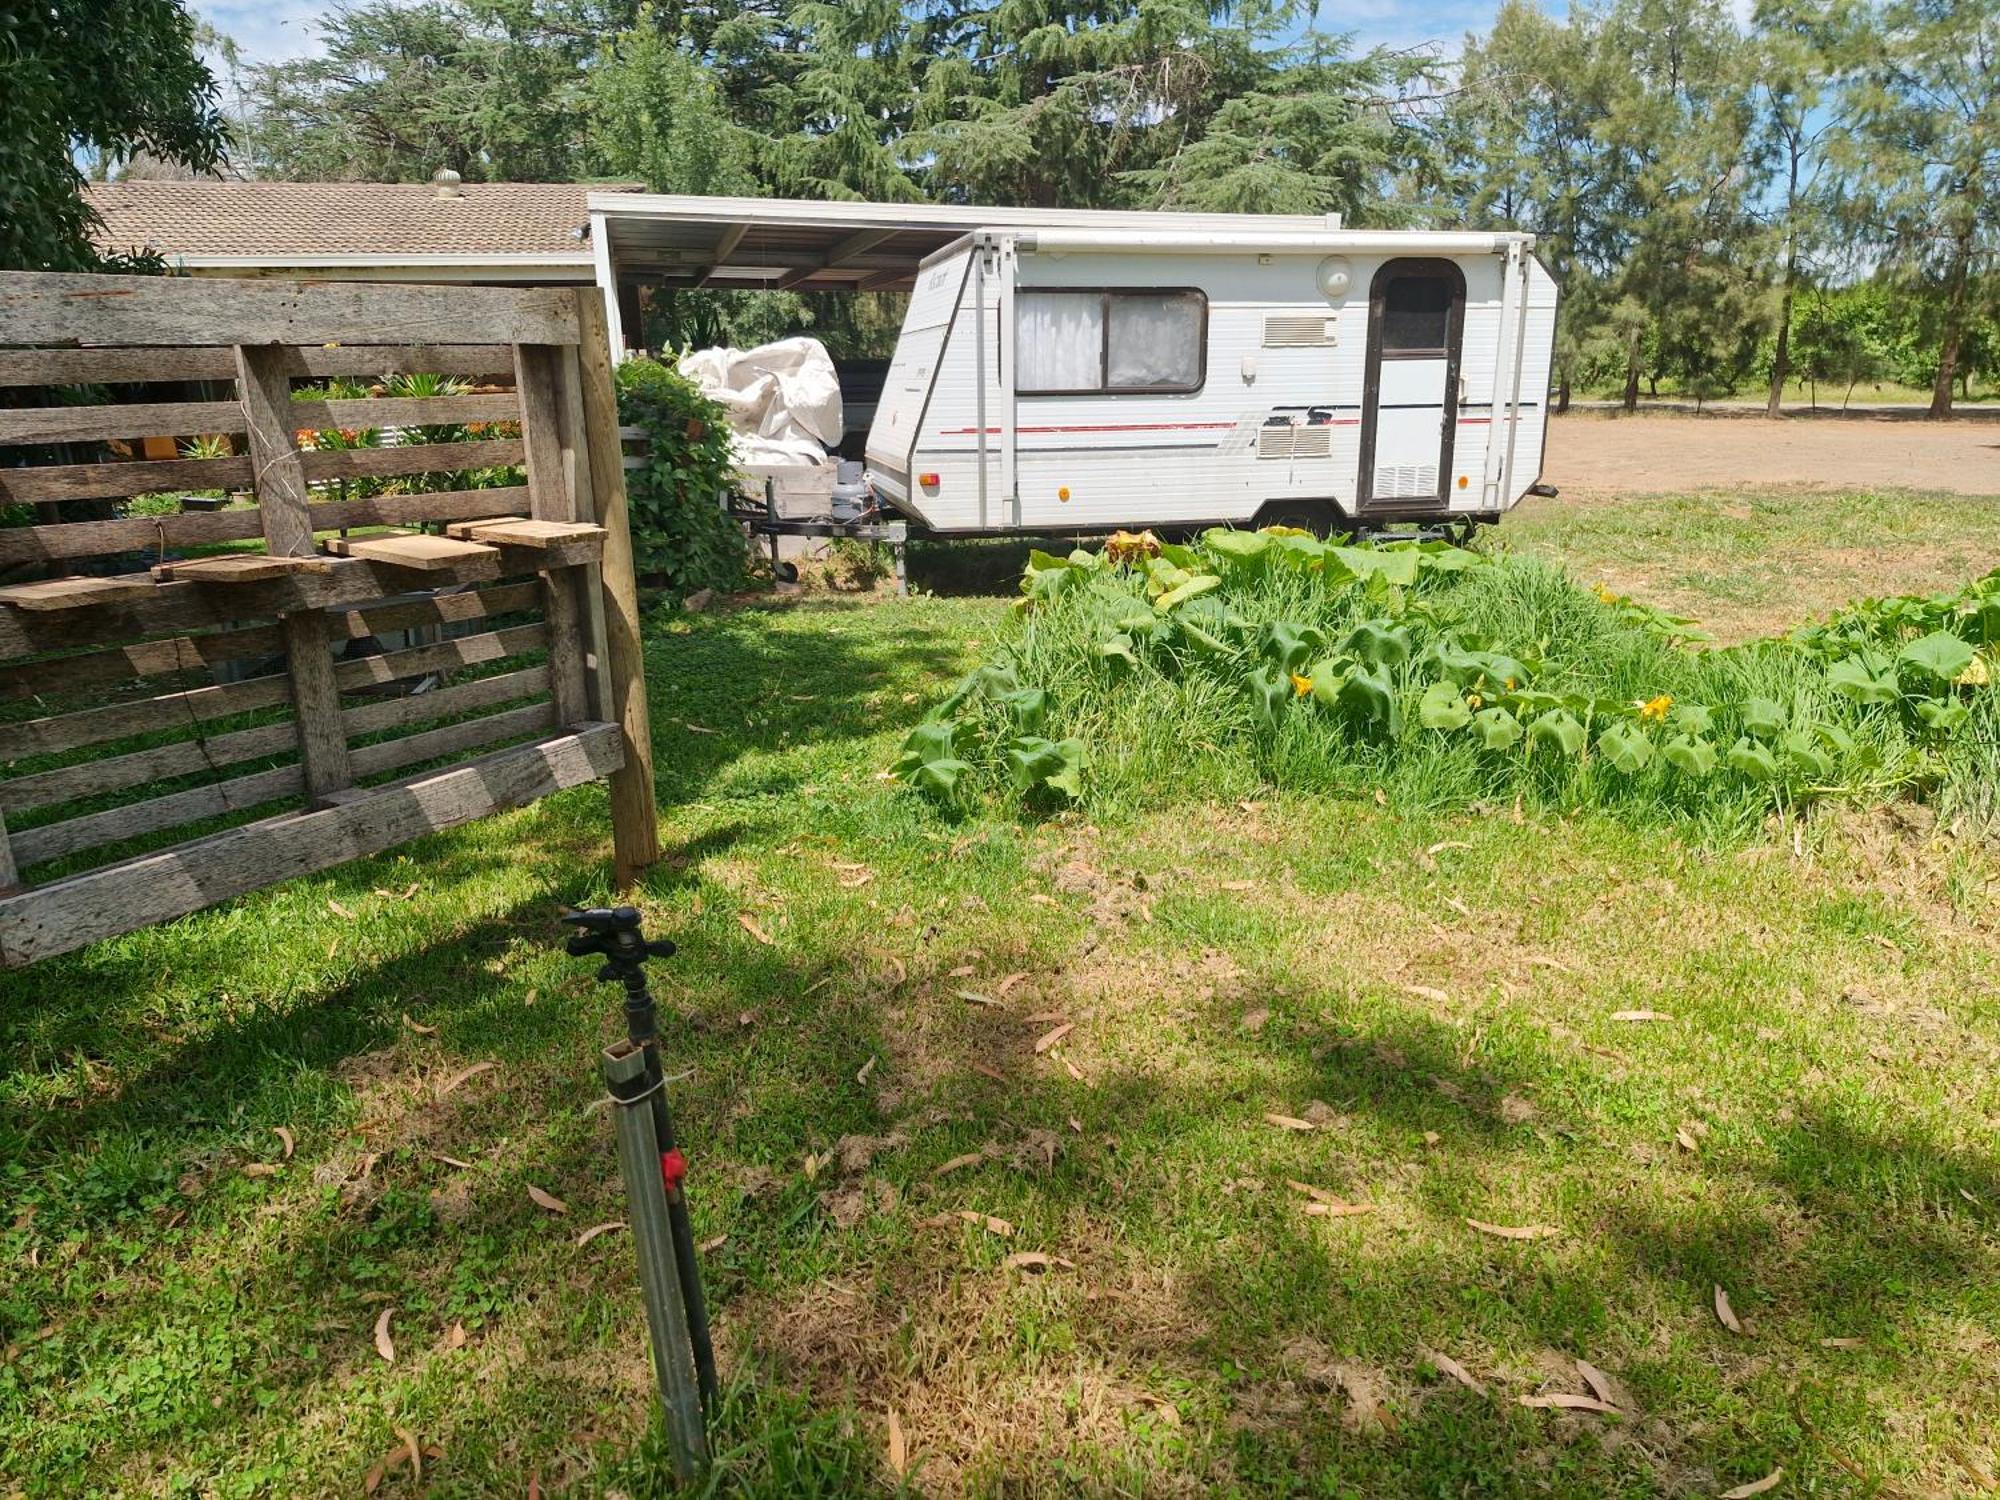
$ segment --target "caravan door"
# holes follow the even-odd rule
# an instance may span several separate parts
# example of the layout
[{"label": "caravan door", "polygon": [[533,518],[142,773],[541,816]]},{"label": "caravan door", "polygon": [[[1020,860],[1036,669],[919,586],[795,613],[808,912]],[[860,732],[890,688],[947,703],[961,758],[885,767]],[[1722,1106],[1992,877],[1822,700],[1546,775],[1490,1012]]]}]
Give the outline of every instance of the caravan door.
[{"label": "caravan door", "polygon": [[1383,263],[1372,281],[1357,484],[1360,510],[1375,511],[1434,508],[1449,501],[1454,438],[1459,414],[1461,352],[1466,291],[1463,273],[1453,261],[1433,258],[1398,258]]}]

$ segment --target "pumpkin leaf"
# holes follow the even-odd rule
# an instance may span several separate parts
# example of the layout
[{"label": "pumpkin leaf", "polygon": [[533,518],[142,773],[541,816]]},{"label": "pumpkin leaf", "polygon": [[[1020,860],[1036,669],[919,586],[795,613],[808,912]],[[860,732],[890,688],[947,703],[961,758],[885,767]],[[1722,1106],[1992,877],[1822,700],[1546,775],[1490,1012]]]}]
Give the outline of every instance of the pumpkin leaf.
[{"label": "pumpkin leaf", "polygon": [[1440,681],[1431,684],[1422,695],[1418,707],[1418,718],[1423,727],[1443,731],[1457,731],[1472,723],[1473,715],[1461,695],[1457,685],[1450,681]]},{"label": "pumpkin leaf", "polygon": [[1703,778],[1710,774],[1718,764],[1718,756],[1713,746],[1706,740],[1683,732],[1669,740],[1662,749],[1663,759],[1673,768],[1690,777]]},{"label": "pumpkin leaf", "polygon": [[1505,751],[1521,740],[1525,731],[1517,718],[1507,708],[1496,706],[1480,710],[1472,719],[1473,728],[1485,749],[1493,751]]},{"label": "pumpkin leaf", "polygon": [[1537,718],[1528,728],[1526,736],[1528,749],[1532,751],[1543,745],[1550,745],[1567,758],[1581,754],[1586,742],[1586,733],[1582,724],[1565,709],[1553,709]]},{"label": "pumpkin leaf", "polygon": [[1941,683],[1951,683],[1970,668],[1976,658],[1974,648],[1959,637],[1946,631],[1934,631],[1906,644],[1898,654],[1899,664],[1914,668],[1920,675]]},{"label": "pumpkin leaf", "polygon": [[1738,739],[1726,755],[1726,765],[1760,784],[1775,782],[1779,776],[1778,764],[1771,750],[1746,736]]},{"label": "pumpkin leaf", "polygon": [[1599,736],[1597,748],[1607,763],[1622,774],[1633,775],[1643,770],[1653,759],[1654,746],[1643,730],[1629,724],[1613,722]]}]

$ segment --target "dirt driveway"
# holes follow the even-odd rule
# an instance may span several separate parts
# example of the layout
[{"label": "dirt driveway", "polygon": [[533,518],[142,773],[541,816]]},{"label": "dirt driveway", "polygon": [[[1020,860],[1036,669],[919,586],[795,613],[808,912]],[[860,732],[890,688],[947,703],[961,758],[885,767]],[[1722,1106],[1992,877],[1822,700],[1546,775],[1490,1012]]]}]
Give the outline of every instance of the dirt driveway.
[{"label": "dirt driveway", "polygon": [[1917,489],[1972,495],[2000,495],[2000,423],[1976,421],[1937,423],[1910,420],[1721,418],[1678,415],[1603,416],[1572,413],[1556,419],[1551,427],[1543,478],[1568,495],[1649,494],[1744,486],[1768,487],[1786,485],[1852,490]]}]

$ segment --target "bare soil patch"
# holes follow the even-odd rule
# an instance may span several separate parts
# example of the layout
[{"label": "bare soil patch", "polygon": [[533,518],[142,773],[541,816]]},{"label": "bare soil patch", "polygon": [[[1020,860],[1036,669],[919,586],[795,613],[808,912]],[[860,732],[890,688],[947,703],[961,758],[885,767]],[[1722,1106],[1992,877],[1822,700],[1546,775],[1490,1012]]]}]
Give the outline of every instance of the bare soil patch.
[{"label": "bare soil patch", "polygon": [[2000,423],[1883,420],[1720,418],[1673,415],[1604,416],[1571,413],[1551,425],[1543,478],[1567,493],[1582,495],[1663,493],[1730,486],[1794,486],[1843,489],[1906,488],[1972,495],[2000,495]]}]

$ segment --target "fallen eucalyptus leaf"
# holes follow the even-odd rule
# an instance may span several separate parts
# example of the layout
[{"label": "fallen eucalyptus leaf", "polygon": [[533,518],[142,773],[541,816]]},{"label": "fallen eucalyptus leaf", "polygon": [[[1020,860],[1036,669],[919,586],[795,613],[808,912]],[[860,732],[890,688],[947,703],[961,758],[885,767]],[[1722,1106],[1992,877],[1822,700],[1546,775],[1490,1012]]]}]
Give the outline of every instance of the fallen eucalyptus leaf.
[{"label": "fallen eucalyptus leaf", "polygon": [[1045,1053],[1062,1041],[1074,1028],[1074,1023],[1066,1022],[1041,1035],[1033,1045],[1033,1052],[1038,1055]]},{"label": "fallen eucalyptus leaf", "polygon": [[441,1100],[474,1077],[497,1068],[498,1064],[492,1061],[485,1061],[470,1066],[451,1076],[438,1087],[435,1097]]},{"label": "fallen eucalyptus leaf", "polygon": [[1003,999],[1020,983],[1028,977],[1026,971],[1017,971],[1004,976],[995,987],[995,993],[998,998]]},{"label": "fallen eucalyptus leaf", "polygon": [[533,1184],[528,1184],[526,1193],[536,1205],[551,1213],[565,1215],[569,1213],[569,1207],[566,1202],[550,1194]]},{"label": "fallen eucalyptus leaf", "polygon": [[1674,1018],[1671,1014],[1648,1009],[1622,1010],[1611,1013],[1609,1019],[1615,1022],[1634,1023],[1670,1021]]},{"label": "fallen eucalyptus leaf", "polygon": [[1312,1123],[1296,1117],[1277,1113],[1267,1112],[1263,1117],[1266,1122],[1282,1129],[1301,1132],[1310,1132],[1316,1128]]},{"label": "fallen eucalyptus leaf", "polygon": [[876,1068],[878,1061],[878,1057],[871,1054],[870,1058],[864,1063],[855,1076],[856,1084],[865,1084]]},{"label": "fallen eucalyptus leaf", "polygon": [[976,1165],[985,1160],[985,1154],[980,1151],[973,1151],[951,1158],[934,1169],[931,1175],[936,1178],[972,1165]]},{"label": "fallen eucalyptus leaf", "polygon": [[283,1147],[283,1159],[290,1160],[295,1154],[295,1138],[293,1133],[289,1128],[281,1126],[273,1128],[273,1133],[277,1135]]},{"label": "fallen eucalyptus leaf", "polygon": [[1484,1396],[1488,1394],[1487,1387],[1477,1379],[1461,1364],[1448,1356],[1432,1351],[1428,1357],[1432,1365],[1441,1373],[1479,1395]]},{"label": "fallen eucalyptus leaf", "polygon": [[1618,1408],[1596,1398],[1565,1393],[1554,1393],[1543,1396],[1522,1396],[1517,1398],[1518,1404],[1533,1408],[1552,1408],[1618,1414]]},{"label": "fallen eucalyptus leaf", "polygon": [[609,1221],[586,1229],[577,1237],[575,1243],[577,1248],[582,1248],[595,1239],[607,1233],[627,1227],[626,1221]]},{"label": "fallen eucalyptus leaf", "polygon": [[393,1364],[395,1360],[395,1347],[391,1336],[390,1327],[395,1308],[392,1306],[383,1308],[374,1326],[374,1342],[377,1352],[385,1362]]},{"label": "fallen eucalyptus leaf", "polygon": [[1577,1371],[1593,1394],[1601,1401],[1614,1406],[1619,1405],[1612,1381],[1604,1372],[1579,1357],[1574,1361]]},{"label": "fallen eucalyptus leaf", "polygon": [[1535,1224],[1520,1226],[1504,1226],[1468,1218],[1464,1221],[1475,1230],[1488,1235],[1513,1240],[1534,1240],[1555,1236],[1561,1232],[1558,1226]]},{"label": "fallen eucalyptus leaf", "polygon": [[1727,1293],[1720,1284],[1715,1284],[1713,1294],[1713,1305],[1716,1316],[1723,1326],[1733,1333],[1741,1335],[1744,1330],[1734,1311]]},{"label": "fallen eucalyptus leaf", "polygon": [[748,912],[738,912],[738,922],[755,940],[764,945],[774,945],[774,939],[758,922],[754,915]]},{"label": "fallen eucalyptus leaf", "polygon": [[1781,1465],[1763,1478],[1731,1489],[1722,1493],[1718,1500],[1749,1500],[1774,1488],[1783,1478],[1784,1470]]},{"label": "fallen eucalyptus leaf", "polygon": [[416,1023],[406,1011],[402,1015],[402,1022],[409,1030],[418,1035],[427,1036],[436,1034],[438,1027]]},{"label": "fallen eucalyptus leaf", "polygon": [[273,1164],[258,1162],[253,1162],[243,1166],[241,1170],[242,1175],[253,1178],[261,1178],[274,1176],[279,1173],[279,1167]]},{"label": "fallen eucalyptus leaf", "polygon": [[1044,1272],[1055,1266],[1075,1270],[1075,1263],[1065,1258],[1038,1252],[1029,1251],[1011,1254],[1004,1258],[1003,1265],[1008,1268]]}]

